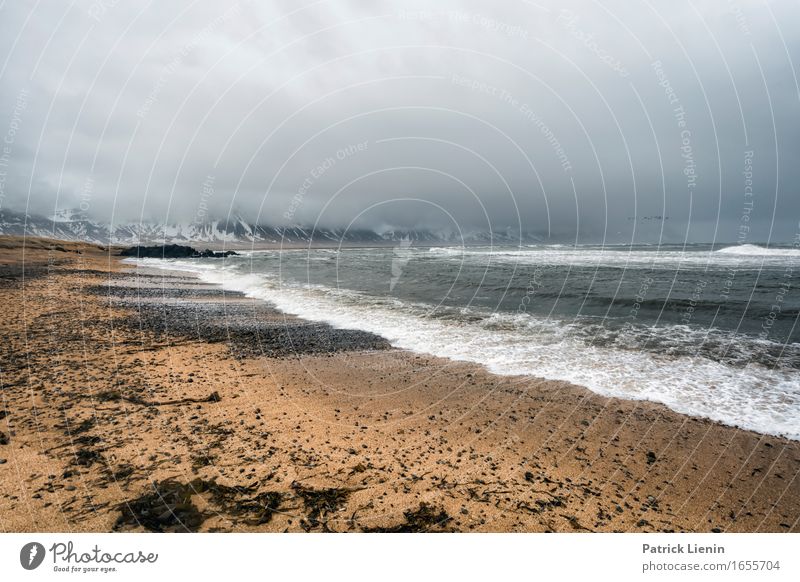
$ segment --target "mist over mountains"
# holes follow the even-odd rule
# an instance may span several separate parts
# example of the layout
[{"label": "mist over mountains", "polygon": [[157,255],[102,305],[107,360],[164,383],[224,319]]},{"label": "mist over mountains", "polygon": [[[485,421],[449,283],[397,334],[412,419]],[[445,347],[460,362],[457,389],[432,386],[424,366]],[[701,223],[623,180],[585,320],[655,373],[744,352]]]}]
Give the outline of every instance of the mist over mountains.
[{"label": "mist over mountains", "polygon": [[314,223],[331,230],[367,229],[381,235],[396,228],[437,233],[535,232],[560,242],[659,243],[734,241],[744,229],[747,240],[791,241],[799,231],[800,209],[800,74],[800,4],[788,0],[748,3],[714,0],[690,3],[587,3],[576,0],[490,3],[473,0],[341,2],[215,2],[200,0],[189,3],[88,3],[105,8],[97,14],[72,4],[5,3],[0,10],[0,50],[6,56],[0,77],[0,209],[49,216],[62,208],[84,208],[92,221],[116,223],[110,237],[150,236],[150,225],[117,229],[122,220],[187,225],[214,216],[228,225],[161,230],[172,236],[252,236],[231,214],[242,214],[245,223],[279,227],[281,234]]},{"label": "mist over mountains", "polygon": [[62,210],[49,217],[0,209],[0,235],[32,236],[52,239],[122,245],[188,243],[216,243],[228,246],[235,246],[283,243],[287,244],[308,243],[338,245],[390,244],[399,241],[412,241],[416,243],[433,245],[448,244],[514,244],[542,241],[541,237],[533,233],[515,233],[510,230],[488,232],[476,231],[471,232],[393,229],[374,230],[359,228],[322,228],[306,225],[283,226],[252,223],[239,214],[223,219],[209,219],[201,221],[168,223],[133,221],[111,224],[91,219],[79,210]]}]

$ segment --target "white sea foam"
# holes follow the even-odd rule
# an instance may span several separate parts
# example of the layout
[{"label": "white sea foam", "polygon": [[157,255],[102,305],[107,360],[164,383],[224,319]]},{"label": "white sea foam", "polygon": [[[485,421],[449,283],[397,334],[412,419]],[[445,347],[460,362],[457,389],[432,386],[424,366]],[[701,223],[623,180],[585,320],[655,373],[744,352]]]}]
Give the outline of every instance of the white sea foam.
[{"label": "white sea foam", "polygon": [[460,261],[479,261],[486,264],[494,263],[547,266],[556,266],[630,268],[654,268],[683,270],[704,269],[711,267],[728,268],[800,267],[800,249],[773,249],[751,245],[741,245],[713,251],[686,251],[671,249],[631,250],[619,247],[574,247],[553,245],[517,249],[482,247],[456,248],[430,248],[428,254],[445,260]]},{"label": "white sea foam", "polygon": [[286,285],[266,275],[240,272],[204,262],[146,261],[147,265],[194,271],[205,281],[269,302],[286,313],[344,328],[353,328],[373,332],[386,338],[396,347],[484,365],[492,372],[505,375],[529,375],[572,382],[603,395],[660,402],[679,412],[713,419],[734,426],[800,440],[800,376],[796,370],[777,370],[754,364],[743,367],[735,367],[700,357],[671,357],[646,351],[590,346],[571,334],[568,323],[512,313],[486,314],[482,317],[448,318],[429,317],[430,306],[399,301],[395,298],[373,298],[351,291],[311,285]]},{"label": "white sea foam", "polygon": [[725,247],[714,252],[729,255],[733,255],[769,257],[800,258],[800,249],[792,248],[771,248],[748,244],[735,245],[737,246]]},{"label": "white sea foam", "polygon": [[460,256],[469,253],[467,249],[463,247],[430,247],[427,252],[433,255],[456,256]]}]

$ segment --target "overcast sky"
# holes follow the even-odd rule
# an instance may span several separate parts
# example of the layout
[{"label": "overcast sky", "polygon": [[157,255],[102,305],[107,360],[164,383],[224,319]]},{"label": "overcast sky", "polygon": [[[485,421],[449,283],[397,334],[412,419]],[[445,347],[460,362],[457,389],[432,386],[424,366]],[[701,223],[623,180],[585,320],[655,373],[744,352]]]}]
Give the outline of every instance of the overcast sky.
[{"label": "overcast sky", "polygon": [[381,1],[184,2],[80,1],[70,3],[3,2],[0,11],[0,130],[4,139],[0,169],[0,207],[46,214],[72,207],[104,220],[196,221],[238,214],[257,222],[476,230],[501,229],[536,231],[559,240],[656,241],[708,240],[749,242],[793,239],[800,229],[800,5],[796,0],[743,2],[738,0],[561,2]]}]

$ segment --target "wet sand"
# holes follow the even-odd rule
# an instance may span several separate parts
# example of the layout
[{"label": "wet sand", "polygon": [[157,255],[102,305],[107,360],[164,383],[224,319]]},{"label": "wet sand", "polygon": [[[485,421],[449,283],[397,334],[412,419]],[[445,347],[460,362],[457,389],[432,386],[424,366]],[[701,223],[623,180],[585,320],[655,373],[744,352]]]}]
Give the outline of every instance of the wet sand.
[{"label": "wet sand", "polygon": [[498,532],[591,531],[800,531],[800,444],[674,413],[659,404],[605,398],[571,384],[526,377],[500,377],[478,366],[393,350],[384,339],[365,332],[336,329],[285,315],[260,302],[204,284],[184,274],[134,268],[98,246],[27,239],[23,257],[22,239],[0,236],[0,292],[5,313],[0,323],[0,531],[493,531]]}]

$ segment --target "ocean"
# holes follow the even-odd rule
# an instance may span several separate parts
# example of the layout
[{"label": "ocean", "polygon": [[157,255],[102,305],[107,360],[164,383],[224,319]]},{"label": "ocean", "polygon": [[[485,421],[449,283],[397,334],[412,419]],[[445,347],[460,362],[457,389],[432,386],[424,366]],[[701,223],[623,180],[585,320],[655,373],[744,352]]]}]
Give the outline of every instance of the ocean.
[{"label": "ocean", "polygon": [[751,430],[800,440],[800,288],[800,249],[790,246],[735,245],[722,248],[709,245],[649,246],[534,245],[519,247],[429,247],[403,240],[394,247],[249,251],[228,259],[140,260],[139,264],[195,272],[204,280],[270,303],[287,313],[344,328],[355,328],[379,334],[399,348],[485,365],[492,372],[504,375],[527,375],[573,382],[602,395],[659,402],[676,411]]}]

